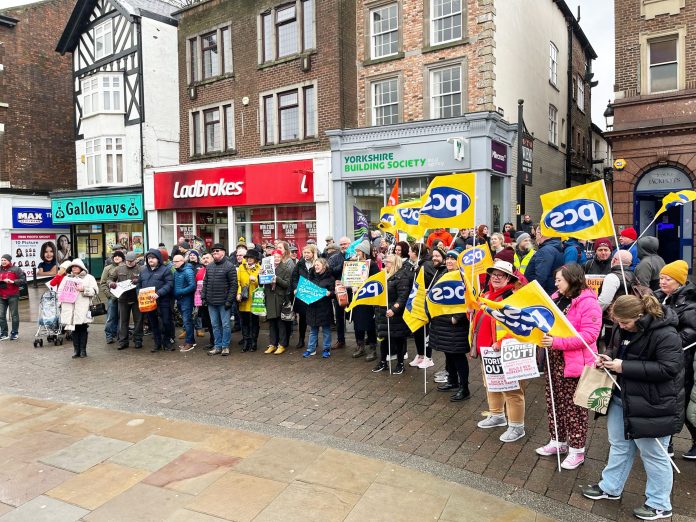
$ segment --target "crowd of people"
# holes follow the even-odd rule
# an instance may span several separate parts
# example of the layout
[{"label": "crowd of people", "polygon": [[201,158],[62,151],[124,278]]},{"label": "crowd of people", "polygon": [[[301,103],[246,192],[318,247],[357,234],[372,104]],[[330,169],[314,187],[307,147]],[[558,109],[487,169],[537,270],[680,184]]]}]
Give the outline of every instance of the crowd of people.
[{"label": "crowd of people", "polygon": [[[481,296],[491,301],[503,301],[531,281],[538,281],[579,335],[566,337],[544,335],[539,347],[541,369],[545,371],[549,440],[535,451],[546,458],[565,454],[561,467],[572,470],[584,463],[589,413],[572,400],[584,367],[595,366],[609,370],[617,380],[608,409],[609,460],[599,483],[582,490],[589,499],[619,499],[638,448],[647,472],[646,503],[634,511],[636,517],[649,520],[671,516],[671,437],[680,432],[684,421],[692,438],[692,446],[682,457],[696,460],[696,393],[694,389],[694,346],[696,342],[696,287],[688,279],[688,264],[681,260],[666,264],[659,256],[657,237],[640,237],[632,227],[621,231],[616,246],[610,238],[599,238],[590,244],[545,236],[527,215],[517,231],[511,222],[492,234],[485,224],[473,229],[431,231],[424,243],[391,240],[377,230],[358,242],[342,236],[337,243],[329,236],[322,251],[312,240],[300,250],[282,240],[262,245],[240,242],[231,253],[219,242],[204,252],[192,248],[183,237],[169,253],[164,248],[148,250],[142,257],[133,252],[115,251],[101,275],[99,286],[79,259],[64,261],[51,283],[60,292],[68,278],[77,278],[78,300],[62,309],[61,322],[73,331],[74,357],[86,357],[88,305],[99,290],[107,297],[106,343],[118,343],[118,349],[142,348],[146,327],[153,337],[152,352],[175,350],[176,322],[182,323],[180,351],[194,350],[197,339],[209,335],[208,355],[229,356],[235,331],[241,332],[238,344],[242,352],[257,352],[261,318],[268,322],[269,342],[264,354],[283,355],[297,331],[296,347],[306,359],[317,353],[321,333],[321,356],[328,359],[334,350],[346,347],[346,321],[354,323],[355,347],[351,358],[377,362],[371,372],[401,375],[408,366],[425,370],[433,365],[433,350],[444,353],[445,369],[435,374],[438,392],[451,392],[450,402],[470,399],[469,368],[487,347],[497,351],[509,334],[483,310],[438,316],[412,333],[403,316],[415,280],[421,271],[427,289],[450,271],[457,270],[459,253],[472,246],[488,244],[495,261],[480,278]],[[525,380],[519,389],[505,392],[487,391],[488,417],[478,423],[480,429],[505,428],[499,439],[507,444],[525,437]],[[385,306],[358,306],[348,314],[344,308],[358,288],[347,288],[348,299],[340,298],[343,267],[347,260],[369,261],[369,276],[385,271],[388,301]],[[13,306],[12,296],[6,296],[19,274],[7,266],[12,259],[3,255],[0,279],[0,312]],[[309,305],[295,296],[302,277],[326,292]],[[156,307],[142,314],[138,303],[139,289],[154,288]],[[262,285],[260,265],[267,256],[273,259],[273,278]],[[602,284],[594,291],[588,284],[588,276],[603,276]],[[416,352],[411,362],[406,360],[408,338],[412,337]],[[0,324],[2,338],[9,336],[4,312]],[[130,288],[117,296],[111,293],[130,280]],[[13,316],[12,337],[18,335]]]}]

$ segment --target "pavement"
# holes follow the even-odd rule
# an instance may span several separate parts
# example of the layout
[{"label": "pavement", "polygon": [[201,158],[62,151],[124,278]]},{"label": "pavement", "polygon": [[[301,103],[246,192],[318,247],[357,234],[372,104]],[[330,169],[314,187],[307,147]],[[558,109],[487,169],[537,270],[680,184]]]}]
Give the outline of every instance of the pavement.
[{"label": "pavement", "polygon": [[[473,363],[470,378],[471,399],[462,403],[449,403],[449,395],[436,392],[431,375],[445,364],[443,356],[435,353],[436,366],[427,372],[408,367],[404,375],[372,374],[372,364],[350,358],[351,335],[348,349],[334,351],[330,359],[302,359],[300,350],[289,349],[285,354],[241,353],[235,347],[240,334],[234,334],[231,357],[208,357],[200,347],[186,354],[177,352],[150,354],[151,338],[145,337],[145,349],[117,351],[114,345],[105,345],[102,326],[91,325],[87,359],[71,360],[72,345],[31,347],[36,323],[22,323],[19,341],[0,343],[0,393],[67,404],[69,408],[106,408],[133,420],[154,416],[158,422],[185,422],[241,432],[247,435],[319,446],[322,451],[344,452],[414,473],[475,490],[463,496],[475,500],[475,494],[487,494],[557,520],[633,520],[631,509],[642,504],[645,478],[640,460],[635,463],[621,502],[593,502],[582,497],[579,486],[597,482],[609,452],[605,419],[591,420],[585,464],[576,470],[557,472],[555,460],[538,457],[533,450],[548,440],[542,378],[531,381],[527,389],[526,438],[506,445],[497,440],[503,429],[481,430],[475,426],[487,409],[479,366]],[[675,520],[696,520],[696,464],[678,458],[689,446],[685,431],[675,438],[676,462],[682,473],[675,476],[673,495]],[[407,511],[403,518],[388,511],[408,502],[411,495],[426,495],[415,504],[429,504],[436,495],[432,489],[403,486],[397,482],[387,483],[403,492],[401,498],[381,495],[382,501],[364,519],[378,519],[383,511],[390,520],[424,520],[419,511]],[[34,318],[40,289],[31,291],[31,300],[22,302],[22,317]],[[473,501],[462,506],[461,519],[488,502]],[[102,425],[96,435],[124,440]],[[25,423],[47,432],[56,431],[30,418]],[[178,432],[162,432],[156,435],[187,440]],[[443,517],[452,495],[433,518]],[[380,482],[371,479],[364,490],[368,492]],[[344,474],[343,466],[332,466],[332,473]],[[5,438],[3,431],[13,426],[0,427],[0,446]],[[321,487],[335,488],[332,481],[322,482]],[[262,330],[260,346],[264,346],[266,332]],[[150,430],[144,438],[159,430]]]}]

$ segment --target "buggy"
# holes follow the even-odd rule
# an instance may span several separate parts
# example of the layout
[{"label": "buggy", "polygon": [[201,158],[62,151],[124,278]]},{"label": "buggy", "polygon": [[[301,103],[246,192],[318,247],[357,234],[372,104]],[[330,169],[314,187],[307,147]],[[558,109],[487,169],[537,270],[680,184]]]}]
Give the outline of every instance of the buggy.
[{"label": "buggy", "polygon": [[60,307],[56,292],[52,290],[48,290],[42,294],[39,304],[38,319],[38,327],[33,344],[35,348],[43,345],[43,337],[46,337],[47,342],[53,342],[55,346],[62,345],[64,340],[62,327],[60,323]]}]

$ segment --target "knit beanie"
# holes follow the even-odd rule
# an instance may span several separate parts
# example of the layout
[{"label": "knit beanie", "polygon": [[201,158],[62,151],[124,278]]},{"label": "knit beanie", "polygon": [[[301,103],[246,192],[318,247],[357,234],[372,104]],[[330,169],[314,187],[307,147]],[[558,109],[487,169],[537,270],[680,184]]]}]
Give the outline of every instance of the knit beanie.
[{"label": "knit beanie", "polygon": [[509,263],[514,264],[514,258],[515,252],[511,247],[506,247],[501,250],[494,256],[494,260],[500,260],[505,261]]},{"label": "knit beanie", "polygon": [[628,227],[620,232],[620,236],[621,236],[625,237],[634,241],[637,240],[638,235],[636,231],[633,227]]},{"label": "knit beanie", "polygon": [[610,250],[612,250],[612,244],[610,239],[605,237],[603,238],[596,239],[593,246],[595,252],[602,246],[606,247]]},{"label": "knit beanie", "polygon": [[661,275],[665,275],[670,277],[676,281],[681,285],[683,285],[686,283],[688,275],[688,264],[682,260],[678,260],[671,263],[665,265],[660,272]]},{"label": "knit beanie", "polygon": [[368,240],[364,240],[356,246],[356,250],[362,251],[365,255],[365,256],[369,258],[371,254],[371,250],[370,243]]},{"label": "knit beanie", "polygon": [[5,254],[1,256],[2,258],[6,259],[6,260],[11,262],[12,260],[12,256],[9,254]]},{"label": "knit beanie", "polygon": [[529,233],[524,232],[520,232],[516,234],[515,238],[515,242],[518,244],[527,239],[531,239],[531,237]]},{"label": "knit beanie", "polygon": [[439,252],[444,261],[447,255],[447,250],[440,245],[436,246],[438,247],[433,248],[433,252],[437,251],[438,252]]}]

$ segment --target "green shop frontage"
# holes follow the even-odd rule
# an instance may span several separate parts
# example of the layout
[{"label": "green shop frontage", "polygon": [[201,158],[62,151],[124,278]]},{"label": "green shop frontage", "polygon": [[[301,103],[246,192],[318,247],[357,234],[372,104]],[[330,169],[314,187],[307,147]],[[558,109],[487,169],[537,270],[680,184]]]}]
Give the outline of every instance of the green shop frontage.
[{"label": "green shop frontage", "polygon": [[70,233],[58,237],[57,242],[58,258],[80,258],[91,273],[98,278],[101,274],[106,260],[115,250],[134,251],[139,254],[143,254],[147,241],[143,207],[142,191],[126,192],[122,190],[99,189],[94,191],[86,190],[51,194],[53,222],[70,228]]}]

